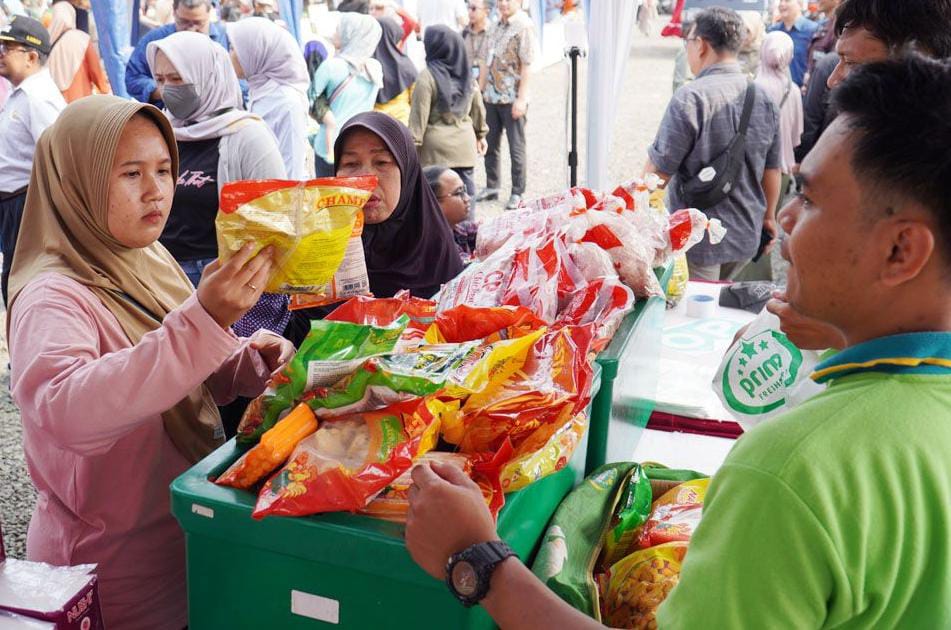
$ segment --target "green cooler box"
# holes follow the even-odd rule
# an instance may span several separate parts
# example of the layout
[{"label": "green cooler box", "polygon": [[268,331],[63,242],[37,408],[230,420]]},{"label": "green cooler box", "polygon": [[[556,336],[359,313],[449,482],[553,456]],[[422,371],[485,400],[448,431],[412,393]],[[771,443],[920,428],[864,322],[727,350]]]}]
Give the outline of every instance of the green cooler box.
[{"label": "green cooler box", "polygon": [[[171,484],[172,512],[179,521],[186,537],[189,614],[189,630],[212,630],[322,628],[336,627],[361,630],[434,629],[472,630],[496,627],[482,607],[463,608],[442,583],[425,574],[411,559],[405,547],[401,525],[346,512],[295,518],[268,517],[256,522],[250,516],[257,496],[249,492],[218,486],[212,483],[245,450],[230,440]],[[498,533],[529,564],[552,515],[567,493],[584,477],[587,435],[566,468],[508,496],[498,519]],[[600,384],[600,370],[595,366],[595,393]]]},{"label": "green cooler box", "polygon": [[[654,407],[659,372],[658,367],[666,302],[665,297],[654,297],[647,300],[638,300],[633,311],[626,315],[608,347],[597,357],[596,362],[601,368],[601,386],[592,403],[586,464],[586,476],[604,464],[630,460]],[[662,286],[666,287],[672,273],[673,265],[654,270]]]}]

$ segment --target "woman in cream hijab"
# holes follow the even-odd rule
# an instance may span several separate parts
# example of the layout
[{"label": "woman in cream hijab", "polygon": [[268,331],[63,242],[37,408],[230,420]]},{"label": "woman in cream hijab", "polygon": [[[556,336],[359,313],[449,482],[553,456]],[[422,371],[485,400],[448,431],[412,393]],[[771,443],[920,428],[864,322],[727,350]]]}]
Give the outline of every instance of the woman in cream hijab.
[{"label": "woman in cream hijab", "polygon": [[12,396],[21,411],[25,457],[39,495],[28,533],[27,558],[59,565],[97,563],[104,620],[108,628],[180,628],[187,625],[183,536],[169,510],[168,483],[222,442],[221,422],[215,406],[236,396],[260,394],[270,373],[290,357],[291,346],[282,338],[267,332],[248,340],[236,337],[228,328],[257,301],[272,269],[270,250],[252,258],[250,245],[226,263],[209,265],[196,291],[158,239],[168,217],[178,171],[178,158],[172,127],[156,108],[108,96],[91,96],[67,107],[38,143],[17,253],[10,278],[9,340]]}]

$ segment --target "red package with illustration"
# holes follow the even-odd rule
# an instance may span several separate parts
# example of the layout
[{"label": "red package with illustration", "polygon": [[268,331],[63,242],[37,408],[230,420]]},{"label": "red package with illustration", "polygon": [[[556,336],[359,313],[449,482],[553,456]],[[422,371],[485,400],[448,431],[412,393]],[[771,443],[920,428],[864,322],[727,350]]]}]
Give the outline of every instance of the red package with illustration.
[{"label": "red package with illustration", "polygon": [[642,527],[637,540],[637,546],[642,549],[670,542],[684,542],[689,541],[700,522],[703,505],[710,482],[709,477],[689,481],[674,487],[653,503],[650,516]]},{"label": "red package with illustration", "polygon": [[379,493],[412,466],[414,460],[432,449],[437,442],[441,416],[448,407],[459,403],[444,403],[432,397],[392,405],[382,410],[349,415],[324,422],[316,432],[298,444],[285,466],[269,480],[261,490],[252,517],[259,518],[270,515],[298,516],[337,511],[356,511],[364,507]]}]

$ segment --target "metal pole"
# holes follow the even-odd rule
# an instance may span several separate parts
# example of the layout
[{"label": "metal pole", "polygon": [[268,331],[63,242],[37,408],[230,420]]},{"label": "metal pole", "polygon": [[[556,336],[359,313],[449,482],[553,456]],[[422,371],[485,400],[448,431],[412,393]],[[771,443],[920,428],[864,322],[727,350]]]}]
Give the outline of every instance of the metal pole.
[{"label": "metal pole", "polygon": [[579,47],[571,47],[568,52],[571,62],[571,100],[570,104],[571,116],[571,120],[570,124],[571,130],[570,148],[568,157],[570,178],[570,186],[575,187],[578,183],[578,124],[577,120],[578,116],[578,59],[582,53]]}]

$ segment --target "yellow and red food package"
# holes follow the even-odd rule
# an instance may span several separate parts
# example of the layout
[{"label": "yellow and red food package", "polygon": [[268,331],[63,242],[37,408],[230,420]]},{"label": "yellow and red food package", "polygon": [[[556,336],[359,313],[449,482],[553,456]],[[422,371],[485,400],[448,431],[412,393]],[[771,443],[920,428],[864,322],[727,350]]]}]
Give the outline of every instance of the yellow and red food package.
[{"label": "yellow and red food package", "polygon": [[425,333],[425,340],[427,344],[450,343],[459,343],[475,340],[481,340],[485,343],[493,343],[501,340],[521,337],[545,327],[545,322],[535,316],[533,312],[520,306],[480,307],[461,305],[442,311],[436,315],[432,324]]},{"label": "yellow and red food package", "polygon": [[224,262],[252,240],[258,250],[271,245],[275,251],[275,271],[266,288],[268,292],[309,295],[306,306],[333,302],[355,295],[368,293],[369,285],[361,239],[363,221],[362,208],[376,187],[376,177],[314,179],[304,182],[280,180],[239,181],[226,184],[222,189],[220,208],[216,221],[220,257]]},{"label": "yellow and red food package", "polygon": [[513,492],[521,489],[540,479],[564,468],[580,444],[588,425],[588,417],[582,412],[559,425],[553,423],[544,425],[531,434],[520,446],[502,471],[500,481],[505,492]]},{"label": "yellow and red food package", "polygon": [[710,479],[704,478],[683,483],[668,491],[653,503],[650,515],[642,527],[637,543],[641,549],[672,542],[686,542],[690,539],[700,522],[703,505]]},{"label": "yellow and red food package", "polygon": [[448,416],[443,424],[443,436],[446,441],[459,446],[460,451],[468,453],[495,451],[507,439],[512,441],[518,457],[528,454],[521,447],[539,428],[545,427],[543,439],[536,439],[533,444],[542,447],[555,432],[584,410],[590,400],[593,372],[587,353],[591,343],[591,329],[584,327],[567,326],[555,331],[547,332],[535,341],[522,366],[515,375],[498,386],[469,396],[458,414]]},{"label": "yellow and red food package", "polygon": [[433,398],[426,398],[396,404],[382,410],[355,414],[323,422],[318,430],[298,444],[286,465],[266,483],[260,493],[252,517],[259,518],[269,515],[300,516],[333,511],[356,511],[364,507],[380,492],[411,467],[414,460],[432,449],[437,442],[440,418],[446,409],[457,403],[445,403]]},{"label": "yellow and red food package", "polygon": [[300,441],[317,430],[319,424],[313,412],[306,404],[299,404],[286,416],[280,420],[270,429],[264,432],[259,443],[244,454],[216,480],[217,484],[243,489],[251,487],[286,461]]},{"label": "yellow and red food package", "polygon": [[683,561],[687,551],[687,542],[672,542],[636,552],[619,561],[600,577],[602,620],[608,627],[641,630],[656,628],[656,610],[678,582]]}]

